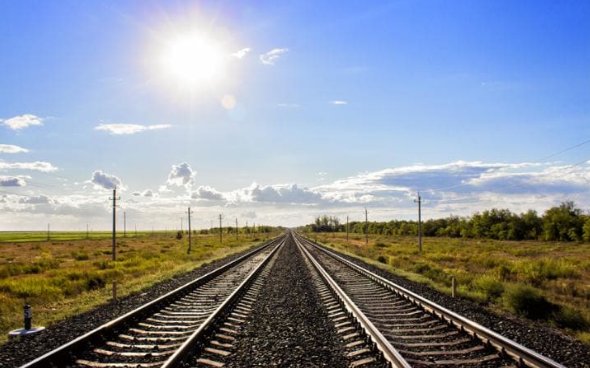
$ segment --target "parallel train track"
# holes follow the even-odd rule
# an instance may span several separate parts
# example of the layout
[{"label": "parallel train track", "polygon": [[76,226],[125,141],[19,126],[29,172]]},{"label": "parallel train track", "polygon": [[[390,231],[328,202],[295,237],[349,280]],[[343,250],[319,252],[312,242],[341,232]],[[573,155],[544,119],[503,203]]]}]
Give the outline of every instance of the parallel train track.
[{"label": "parallel train track", "polygon": [[341,303],[357,320],[360,326],[393,367],[517,367],[564,368],[564,366],[468,319],[455,313],[361,267],[339,255],[301,236],[295,235],[297,243],[338,297]]},{"label": "parallel train track", "polygon": [[64,345],[22,366],[22,368],[75,367],[114,368],[134,367],[139,368],[169,367],[174,366],[185,357],[193,346],[236,301],[245,291],[285,241],[285,235],[268,242],[237,259],[171,292],[89,332]]}]

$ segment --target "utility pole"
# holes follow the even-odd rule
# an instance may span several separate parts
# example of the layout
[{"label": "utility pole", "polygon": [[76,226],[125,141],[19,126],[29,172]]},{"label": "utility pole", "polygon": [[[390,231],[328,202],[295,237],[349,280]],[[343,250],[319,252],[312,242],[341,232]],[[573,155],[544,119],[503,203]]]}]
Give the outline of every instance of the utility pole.
[{"label": "utility pole", "polygon": [[181,222],[180,230],[182,234],[183,232],[183,217],[180,217],[180,224]]},{"label": "utility pole", "polygon": [[213,233],[213,219],[210,219],[210,233]]},{"label": "utility pole", "polygon": [[346,240],[348,244],[349,241],[349,217],[347,214],[346,221]]},{"label": "utility pole", "polygon": [[366,245],[368,245],[369,236],[368,227],[368,212],[366,206],[365,209],[365,225],[366,241]]},{"label": "utility pole", "polygon": [[87,223],[86,228],[86,239],[89,239],[89,227]]},{"label": "utility pole", "polygon": [[238,241],[239,237],[239,232],[238,223],[238,219],[236,216],[236,238]]},{"label": "utility pole", "polygon": [[187,254],[190,254],[191,250],[192,243],[191,224],[191,215],[192,213],[189,205],[188,209],[187,214],[188,212],[188,232],[189,230],[188,239],[189,240],[188,245]]},{"label": "utility pole", "polygon": [[113,202],[113,215],[112,236],[112,260],[116,262],[116,243],[117,245],[116,238],[116,201],[121,197],[117,198],[116,195],[116,186],[113,190],[113,196],[114,197],[110,198]]},{"label": "utility pole", "polygon": [[221,213],[219,216],[219,231],[220,239],[220,243],[222,243],[222,220],[223,218]]},{"label": "utility pole", "polygon": [[422,238],[421,219],[421,201],[422,203],[421,197],[419,191],[417,194],[417,200],[415,200],[413,201],[418,203],[418,232],[419,248],[420,253],[422,250]]},{"label": "utility pole", "polygon": [[137,237],[137,226],[135,222],[135,237]]},{"label": "utility pole", "polygon": [[49,242],[50,238],[50,225],[48,222],[47,227],[47,239]]},{"label": "utility pole", "polygon": [[124,237],[126,237],[126,211],[124,211]]}]

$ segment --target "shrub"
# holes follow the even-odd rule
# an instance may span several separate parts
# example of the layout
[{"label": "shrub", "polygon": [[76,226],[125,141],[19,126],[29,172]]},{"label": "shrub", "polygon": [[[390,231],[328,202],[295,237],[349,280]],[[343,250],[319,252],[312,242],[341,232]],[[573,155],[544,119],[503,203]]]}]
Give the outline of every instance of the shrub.
[{"label": "shrub", "polygon": [[524,317],[532,319],[548,319],[555,310],[556,306],[550,302],[541,294],[539,290],[531,286],[519,284],[509,288],[504,294],[504,303],[506,307],[510,309],[515,313]]},{"label": "shrub", "polygon": [[483,293],[487,301],[493,301],[501,297],[505,289],[503,284],[495,278],[487,275],[482,275],[473,280],[472,285],[474,289]]},{"label": "shrub", "polygon": [[381,255],[379,255],[377,259],[378,262],[385,264],[387,264],[387,258],[385,256]]},{"label": "shrub", "polygon": [[182,231],[178,231],[176,235],[176,239],[179,240],[181,240],[183,237],[183,233]]},{"label": "shrub", "polygon": [[590,327],[590,323],[583,314],[579,311],[573,308],[567,306],[563,306],[556,310],[552,319],[558,327],[565,328],[570,328],[570,329],[583,331]]},{"label": "shrub", "polygon": [[375,246],[381,248],[385,248],[389,246],[387,244],[380,241],[379,241],[375,243]]}]

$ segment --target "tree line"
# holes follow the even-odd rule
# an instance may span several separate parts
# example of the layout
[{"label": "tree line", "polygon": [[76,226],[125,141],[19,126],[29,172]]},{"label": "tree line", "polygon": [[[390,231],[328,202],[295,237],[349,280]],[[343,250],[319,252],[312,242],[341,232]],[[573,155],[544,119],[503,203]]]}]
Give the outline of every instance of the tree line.
[{"label": "tree line", "polygon": [[[422,235],[428,237],[480,238],[503,240],[533,240],[590,242],[590,215],[586,214],[571,201],[567,201],[558,206],[550,208],[541,215],[533,210],[518,214],[506,209],[490,209],[467,217],[451,216],[444,218],[427,220],[422,223]],[[349,232],[363,234],[397,235],[404,236],[418,235],[418,221],[409,220],[393,220],[385,222],[368,222],[355,221],[349,223]],[[316,218],[314,223],[306,226],[307,230],[313,232],[346,232],[346,223],[342,223],[337,217],[323,215]]]}]

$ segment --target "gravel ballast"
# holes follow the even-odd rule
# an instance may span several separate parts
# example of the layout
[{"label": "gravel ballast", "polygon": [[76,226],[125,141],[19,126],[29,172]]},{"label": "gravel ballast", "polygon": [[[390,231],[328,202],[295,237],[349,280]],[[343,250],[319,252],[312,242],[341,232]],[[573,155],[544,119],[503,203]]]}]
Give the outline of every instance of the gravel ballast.
[{"label": "gravel ballast", "polygon": [[291,238],[281,251],[257,299],[248,324],[241,332],[237,340],[236,350],[227,361],[228,367],[347,367],[348,363],[344,356],[344,348],[341,337],[337,334],[328,319],[327,312],[319,299],[311,275],[299,251]]},{"label": "gravel ballast", "polygon": [[399,285],[416,293],[425,298],[474,321],[494,331],[560,363],[570,368],[590,368],[590,347],[557,330],[543,324],[506,314],[501,315],[492,312],[466,299],[452,297],[433,289],[426,285],[411,281],[404,277],[396,275],[361,260],[326,247],[326,248],[363,267]]},{"label": "gravel ballast", "polygon": [[102,305],[82,314],[71,317],[47,327],[44,331],[29,337],[13,339],[0,346],[0,367],[13,368],[24,364],[86,333],[115,318],[139,307],[148,302],[216,269],[250,251],[250,249],[204,265],[190,272],[177,276],[153,286],[139,293],[122,298],[116,306],[111,304]]}]

